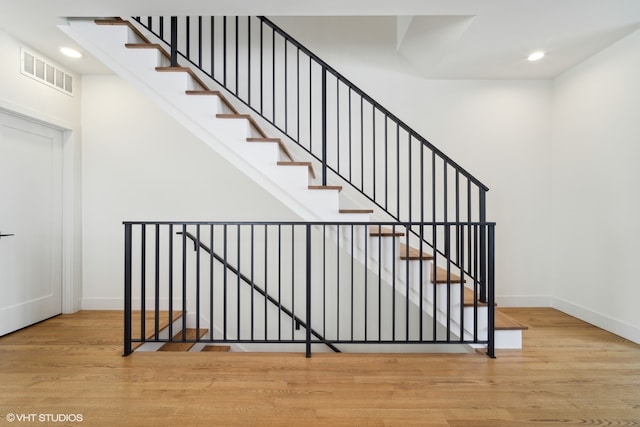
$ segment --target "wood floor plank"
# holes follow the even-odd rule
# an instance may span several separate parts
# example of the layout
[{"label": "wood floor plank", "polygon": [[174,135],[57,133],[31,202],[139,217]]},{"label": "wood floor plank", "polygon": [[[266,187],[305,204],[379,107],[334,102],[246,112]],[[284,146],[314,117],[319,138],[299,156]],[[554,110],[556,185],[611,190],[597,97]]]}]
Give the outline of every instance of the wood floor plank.
[{"label": "wood floor plank", "polygon": [[550,308],[523,309],[503,308],[504,312],[530,329],[523,331],[523,350],[497,350],[496,360],[479,354],[315,354],[309,360],[300,353],[219,353],[215,355],[190,352],[138,352],[122,358],[122,312],[85,311],[69,315],[61,315],[34,326],[0,338],[0,426],[11,425],[4,420],[7,414],[53,413],[82,414],[83,422],[69,425],[111,426],[118,425],[155,426],[161,425],[288,426],[470,426],[637,425],[640,418],[640,346]]}]

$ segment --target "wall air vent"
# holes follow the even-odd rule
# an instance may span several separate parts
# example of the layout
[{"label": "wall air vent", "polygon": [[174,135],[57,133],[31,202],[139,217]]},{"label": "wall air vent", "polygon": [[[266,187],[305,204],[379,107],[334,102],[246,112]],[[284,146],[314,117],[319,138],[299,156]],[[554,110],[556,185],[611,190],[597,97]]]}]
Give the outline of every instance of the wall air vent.
[{"label": "wall air vent", "polygon": [[73,96],[73,86],[74,76],[63,70],[58,66],[51,63],[51,62],[32,52],[22,48],[21,51],[21,73],[51,87],[69,95]]}]

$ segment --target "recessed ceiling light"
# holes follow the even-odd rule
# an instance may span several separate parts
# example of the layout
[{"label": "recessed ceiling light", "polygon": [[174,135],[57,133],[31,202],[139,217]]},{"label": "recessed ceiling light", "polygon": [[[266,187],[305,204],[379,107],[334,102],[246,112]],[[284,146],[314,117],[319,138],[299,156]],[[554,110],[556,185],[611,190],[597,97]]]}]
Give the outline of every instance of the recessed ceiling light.
[{"label": "recessed ceiling light", "polygon": [[81,58],[82,56],[83,55],[79,52],[71,48],[66,47],[62,47],[61,49],[60,47],[60,52],[61,52],[65,55],[72,58]]},{"label": "recessed ceiling light", "polygon": [[532,62],[537,61],[541,59],[545,56],[545,53],[542,51],[537,51],[532,53],[528,56],[528,60]]}]

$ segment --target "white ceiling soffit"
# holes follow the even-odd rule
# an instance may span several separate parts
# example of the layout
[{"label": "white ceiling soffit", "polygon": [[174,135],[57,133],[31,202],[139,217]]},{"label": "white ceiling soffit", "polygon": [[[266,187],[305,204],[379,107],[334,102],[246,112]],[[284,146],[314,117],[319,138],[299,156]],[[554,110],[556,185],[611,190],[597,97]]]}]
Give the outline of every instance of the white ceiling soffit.
[{"label": "white ceiling soffit", "polygon": [[397,21],[398,29],[397,52],[417,69],[422,76],[428,78],[435,68],[448,53],[454,51],[454,46],[463,36],[474,20],[475,16],[416,16],[412,17],[398,17]]}]

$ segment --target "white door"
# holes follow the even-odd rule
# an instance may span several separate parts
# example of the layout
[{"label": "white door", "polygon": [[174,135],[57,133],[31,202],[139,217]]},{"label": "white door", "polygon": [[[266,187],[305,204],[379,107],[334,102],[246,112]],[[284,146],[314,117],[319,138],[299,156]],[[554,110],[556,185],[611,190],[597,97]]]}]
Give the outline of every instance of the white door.
[{"label": "white door", "polygon": [[0,111],[0,234],[6,235],[0,238],[0,336],[56,315],[62,311],[62,132]]}]

